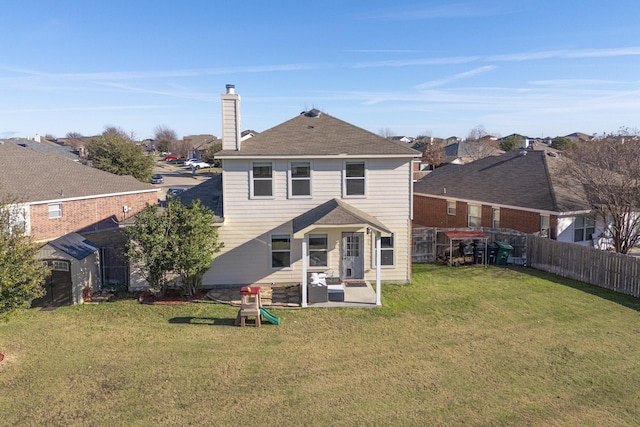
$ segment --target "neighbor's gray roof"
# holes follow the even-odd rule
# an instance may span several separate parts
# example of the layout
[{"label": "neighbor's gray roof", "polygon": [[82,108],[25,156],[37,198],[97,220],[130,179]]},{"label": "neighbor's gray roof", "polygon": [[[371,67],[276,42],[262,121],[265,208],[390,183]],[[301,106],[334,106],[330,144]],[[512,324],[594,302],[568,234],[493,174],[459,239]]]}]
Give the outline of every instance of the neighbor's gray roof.
[{"label": "neighbor's gray roof", "polygon": [[223,218],[222,206],[223,208],[222,197],[222,173],[214,174],[212,177],[195,186],[188,189],[177,196],[183,205],[189,205],[196,200],[200,200],[201,204],[209,208],[218,219]]},{"label": "neighbor's gray roof", "polygon": [[557,154],[544,151],[514,150],[499,156],[491,156],[463,165],[451,164],[438,168],[414,184],[414,193],[480,202],[486,204],[495,204],[554,212],[565,212],[591,210],[583,186],[562,174],[562,159]]},{"label": "neighbor's gray roof", "polygon": [[100,195],[158,191],[152,185],[140,182],[130,176],[120,176],[96,169],[57,155],[39,152],[8,142],[0,142],[0,196],[11,195],[23,202],[37,202],[87,197]]},{"label": "neighbor's gray roof", "polygon": [[51,154],[55,154],[74,160],[78,160],[79,156],[72,147],[53,143],[45,140],[45,143],[21,138],[14,138],[16,139],[0,140],[4,142],[10,142],[20,146],[28,148],[39,152]]},{"label": "neighbor's gray roof", "polygon": [[76,233],[71,233],[48,242],[48,244],[64,252],[78,260],[81,260],[94,253],[99,249],[99,247],[81,235]]},{"label": "neighbor's gray roof", "polygon": [[242,142],[240,151],[230,150],[222,150],[215,155],[219,158],[237,156],[337,156],[341,155],[368,156],[412,157],[419,156],[420,152],[412,149],[405,144],[389,140],[380,136],[316,110],[309,112],[303,113],[279,125],[258,134],[253,137]]},{"label": "neighbor's gray roof", "polygon": [[297,233],[311,226],[332,226],[355,225],[367,224],[376,229],[386,233],[392,233],[387,227],[374,217],[338,199],[332,199],[304,213],[293,219],[293,232]]}]

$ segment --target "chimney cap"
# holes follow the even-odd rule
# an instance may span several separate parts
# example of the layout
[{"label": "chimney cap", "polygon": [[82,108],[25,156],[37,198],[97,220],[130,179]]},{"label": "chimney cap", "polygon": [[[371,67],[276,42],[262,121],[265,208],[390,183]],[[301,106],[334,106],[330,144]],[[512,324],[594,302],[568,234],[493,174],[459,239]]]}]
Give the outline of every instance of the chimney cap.
[{"label": "chimney cap", "polygon": [[227,95],[228,94],[234,94],[235,92],[235,85],[233,84],[226,84]]}]

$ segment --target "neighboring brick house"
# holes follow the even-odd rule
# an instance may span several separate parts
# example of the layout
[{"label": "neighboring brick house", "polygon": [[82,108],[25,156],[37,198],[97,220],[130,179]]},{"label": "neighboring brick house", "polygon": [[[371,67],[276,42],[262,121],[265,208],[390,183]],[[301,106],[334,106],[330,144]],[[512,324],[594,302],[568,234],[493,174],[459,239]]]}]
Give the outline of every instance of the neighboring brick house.
[{"label": "neighboring brick house", "polygon": [[90,167],[57,155],[38,152],[10,143],[0,143],[0,169],[2,173],[0,180],[0,195],[11,195],[25,206],[26,231],[37,241],[52,240],[72,232],[84,233],[119,227],[118,223],[139,211],[147,204],[157,204],[158,189],[148,184],[142,183],[130,176],[119,176]]},{"label": "neighboring brick house", "polygon": [[414,184],[414,224],[432,227],[453,228],[478,228],[482,227],[511,229],[529,233],[540,233],[554,239],[586,245],[593,245],[593,235],[602,231],[603,227],[596,226],[596,217],[587,199],[583,186],[575,183],[561,173],[562,161],[557,152],[537,150],[515,150],[499,156],[492,156],[464,165],[451,164],[437,169]]},{"label": "neighboring brick house", "polygon": [[[65,291],[51,296],[50,301],[55,303],[60,299],[65,302],[82,302],[82,291],[87,286],[95,290],[99,286],[100,272],[77,267],[86,264],[86,257],[94,254],[85,255],[86,248],[100,247],[86,240],[89,234],[119,229],[120,222],[132,216],[149,204],[156,204],[158,199],[158,189],[149,184],[142,183],[130,176],[119,176],[90,167],[58,155],[39,152],[13,143],[0,141],[0,198],[15,201],[21,218],[16,219],[24,222],[26,231],[34,240],[43,244],[39,257],[50,264],[56,272],[49,281],[50,289],[65,287]],[[94,269],[99,269],[99,260],[96,254],[96,261],[92,263]],[[52,282],[58,279],[65,281],[61,284]],[[82,257],[77,257],[81,246]],[[57,250],[51,249],[52,244]]]}]

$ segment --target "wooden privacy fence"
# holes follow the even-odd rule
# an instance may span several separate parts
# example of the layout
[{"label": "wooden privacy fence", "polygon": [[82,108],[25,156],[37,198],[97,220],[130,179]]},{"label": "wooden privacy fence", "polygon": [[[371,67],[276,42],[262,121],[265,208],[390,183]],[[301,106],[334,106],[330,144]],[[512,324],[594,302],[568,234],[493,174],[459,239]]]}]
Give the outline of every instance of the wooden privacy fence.
[{"label": "wooden privacy fence", "polygon": [[577,280],[625,294],[640,298],[640,259],[632,256],[615,253],[569,243],[561,242],[529,234],[527,246],[527,264],[533,268],[553,273],[560,276]]}]

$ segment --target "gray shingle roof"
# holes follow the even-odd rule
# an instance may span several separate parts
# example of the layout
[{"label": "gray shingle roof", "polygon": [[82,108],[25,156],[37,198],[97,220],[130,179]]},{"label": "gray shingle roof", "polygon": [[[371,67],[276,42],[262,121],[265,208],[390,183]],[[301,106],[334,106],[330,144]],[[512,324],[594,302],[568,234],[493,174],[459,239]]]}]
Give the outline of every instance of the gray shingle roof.
[{"label": "gray shingle roof", "polygon": [[220,158],[234,156],[335,156],[343,154],[358,156],[396,156],[407,157],[420,156],[419,152],[410,148],[405,144],[392,141],[324,113],[317,115],[302,113],[296,117],[258,134],[251,138],[242,142],[240,151],[224,150],[219,152],[215,155]]},{"label": "gray shingle roof", "polygon": [[177,196],[182,204],[188,206],[196,200],[200,200],[201,204],[209,209],[219,218],[223,218],[222,206],[223,208],[222,189],[222,175],[220,172],[219,174],[215,174],[210,178],[178,195]]},{"label": "gray shingle roof", "polygon": [[562,158],[544,151],[515,150],[499,156],[493,156],[481,159],[468,164],[460,165],[451,164],[436,169],[414,185],[414,193],[475,201],[487,204],[497,204],[530,209],[557,212],[565,212],[587,210],[591,210],[583,186],[562,174]]},{"label": "gray shingle roof", "polygon": [[5,142],[10,142],[15,144],[21,146],[37,151],[52,154],[56,154],[68,158],[72,160],[78,160],[79,156],[72,147],[68,146],[60,145],[46,141],[49,143],[44,143],[33,140],[18,138],[20,139],[1,140]]},{"label": "gray shingle roof", "polygon": [[87,197],[100,195],[158,191],[153,185],[142,183],[130,176],[119,176],[90,167],[57,155],[38,152],[12,143],[0,142],[0,196],[11,195],[24,202],[34,202]]},{"label": "gray shingle roof", "polygon": [[48,243],[50,245],[68,254],[78,260],[81,260],[94,253],[100,248],[84,237],[76,233],[71,233],[54,240]]},{"label": "gray shingle roof", "polygon": [[374,228],[386,233],[392,233],[383,224],[374,217],[344,202],[337,199],[332,199],[304,213],[293,219],[293,232],[297,233],[312,225],[319,226],[333,226],[356,225],[367,224]]}]

